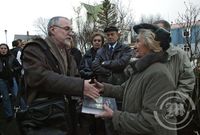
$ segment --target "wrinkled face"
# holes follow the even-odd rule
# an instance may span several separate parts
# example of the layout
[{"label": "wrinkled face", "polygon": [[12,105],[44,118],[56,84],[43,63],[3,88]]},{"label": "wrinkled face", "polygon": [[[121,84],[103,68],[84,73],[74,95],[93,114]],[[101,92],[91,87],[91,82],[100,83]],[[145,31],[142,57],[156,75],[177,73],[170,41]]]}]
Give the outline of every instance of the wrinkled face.
[{"label": "wrinkled face", "polygon": [[118,40],[119,36],[119,33],[115,31],[109,31],[111,32],[106,32],[107,40],[108,43],[114,43]]},{"label": "wrinkled face", "polygon": [[101,36],[98,36],[98,35],[94,37],[92,41],[92,46],[93,44],[94,49],[97,49],[101,47],[103,42]]},{"label": "wrinkled face", "polygon": [[58,25],[54,25],[50,28],[52,29],[50,29],[54,39],[60,44],[62,45],[66,45],[68,48],[70,45],[70,43],[72,39],[72,28],[71,21],[63,18],[60,18]]},{"label": "wrinkled face", "polygon": [[8,52],[8,50],[6,46],[5,45],[1,45],[0,48],[0,54],[2,55],[6,55]]},{"label": "wrinkled face", "polygon": [[140,35],[138,35],[136,39],[136,42],[134,47],[135,53],[136,58],[140,58],[144,56],[150,52],[150,49],[145,46],[144,38]]}]

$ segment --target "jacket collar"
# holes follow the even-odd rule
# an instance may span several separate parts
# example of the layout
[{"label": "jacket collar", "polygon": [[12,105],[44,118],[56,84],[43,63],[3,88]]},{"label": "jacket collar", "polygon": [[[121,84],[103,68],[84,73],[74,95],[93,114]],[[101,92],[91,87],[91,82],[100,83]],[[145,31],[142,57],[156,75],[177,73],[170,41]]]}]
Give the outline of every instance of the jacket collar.
[{"label": "jacket collar", "polygon": [[156,52],[152,52],[139,59],[135,61],[130,63],[131,67],[133,68],[134,72],[141,72],[145,70],[147,68],[154,63],[158,62],[163,63],[167,61],[168,55],[166,52],[160,52],[154,53]]},{"label": "jacket collar", "polygon": [[168,54],[168,60],[170,60],[170,58],[178,53],[178,52],[175,46],[172,45],[174,44],[170,44],[170,46],[166,51]]}]

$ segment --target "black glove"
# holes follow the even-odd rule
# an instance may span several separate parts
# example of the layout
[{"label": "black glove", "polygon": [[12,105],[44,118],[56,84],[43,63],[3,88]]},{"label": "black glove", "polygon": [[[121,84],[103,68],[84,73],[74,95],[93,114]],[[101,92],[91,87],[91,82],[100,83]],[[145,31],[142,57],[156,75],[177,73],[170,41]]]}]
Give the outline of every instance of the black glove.
[{"label": "black glove", "polygon": [[92,75],[93,77],[93,72],[92,71],[88,71],[80,70],[80,74],[82,78],[87,79],[91,79]]}]

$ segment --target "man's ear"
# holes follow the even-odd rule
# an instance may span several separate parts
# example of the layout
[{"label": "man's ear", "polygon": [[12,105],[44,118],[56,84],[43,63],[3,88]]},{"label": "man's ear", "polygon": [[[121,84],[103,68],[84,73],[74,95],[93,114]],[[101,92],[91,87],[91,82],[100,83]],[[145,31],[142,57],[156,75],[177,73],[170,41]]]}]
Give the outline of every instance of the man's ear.
[{"label": "man's ear", "polygon": [[50,27],[49,30],[51,33],[52,34],[54,34],[54,27]]}]

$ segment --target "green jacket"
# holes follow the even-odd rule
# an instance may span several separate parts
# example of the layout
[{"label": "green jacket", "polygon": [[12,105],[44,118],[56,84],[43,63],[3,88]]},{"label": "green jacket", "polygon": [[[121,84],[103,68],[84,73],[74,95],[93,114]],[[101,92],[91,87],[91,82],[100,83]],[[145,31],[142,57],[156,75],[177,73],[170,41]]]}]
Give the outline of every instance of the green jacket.
[{"label": "green jacket", "polygon": [[176,90],[183,93],[184,94],[191,95],[192,92],[194,88],[195,82],[195,78],[193,70],[189,59],[186,53],[180,48],[176,47],[172,45],[171,45],[169,49],[168,48],[167,52],[169,56],[168,57],[168,62],[166,63],[167,67],[169,70],[175,82],[176,88]]},{"label": "green jacket", "polygon": [[[114,128],[121,135],[138,135],[136,134],[145,135],[176,135],[176,130],[169,130],[161,125],[156,119],[155,112],[159,112],[157,114],[159,117],[163,115],[162,111],[158,111],[163,100],[160,102],[158,102],[160,97],[161,97],[168,92],[172,91],[173,93],[175,87],[170,73],[165,65],[161,63],[157,62],[156,63],[152,62],[147,68],[139,72],[133,73],[127,81],[121,85],[113,85],[105,83],[104,92],[104,96],[114,97],[118,99],[123,99],[122,107],[122,111],[114,111],[112,121]],[[175,128],[175,125],[167,125],[167,126]],[[171,94],[167,94],[166,98],[172,96]],[[176,122],[176,120],[174,119],[171,121]]]}]

